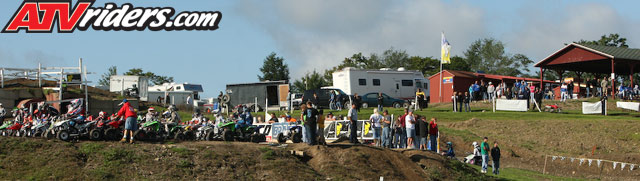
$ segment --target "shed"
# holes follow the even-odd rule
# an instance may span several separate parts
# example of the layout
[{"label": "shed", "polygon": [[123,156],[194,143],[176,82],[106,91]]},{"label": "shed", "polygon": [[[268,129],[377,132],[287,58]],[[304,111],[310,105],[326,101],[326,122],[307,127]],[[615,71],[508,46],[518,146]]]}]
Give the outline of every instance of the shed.
[{"label": "shed", "polygon": [[[522,80],[536,84],[539,84],[540,80],[539,79],[499,75],[480,73],[476,73],[464,71],[444,70],[443,71],[435,74],[429,77],[430,93],[432,103],[447,103],[452,102],[451,98],[454,92],[467,92],[470,85],[476,81],[492,82],[494,86],[500,83],[504,83],[508,86],[510,86],[517,81]],[[557,84],[557,83],[550,81],[545,81],[546,84]],[[440,75],[442,72],[442,80],[440,80]],[[443,81],[441,85],[439,81]],[[440,92],[440,88],[442,88],[442,92]]]},{"label": "shed", "polygon": [[[233,107],[234,106],[242,104],[255,104],[257,97],[257,102],[260,108],[279,107],[277,108],[286,107],[287,100],[287,96],[289,93],[289,85],[287,81],[283,80],[281,81],[269,81],[252,83],[230,84],[226,85],[226,91],[230,98],[229,105]],[[268,105],[265,105],[265,100],[268,100]]]}]

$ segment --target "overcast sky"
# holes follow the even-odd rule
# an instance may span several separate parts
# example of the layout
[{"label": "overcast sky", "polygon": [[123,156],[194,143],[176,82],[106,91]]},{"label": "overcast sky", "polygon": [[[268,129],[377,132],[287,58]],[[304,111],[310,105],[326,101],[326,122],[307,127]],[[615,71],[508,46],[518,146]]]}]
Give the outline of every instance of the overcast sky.
[{"label": "overcast sky", "polygon": [[[149,31],[133,32],[77,31],[71,34],[27,34],[23,32],[15,34],[0,34],[0,67],[36,67],[39,61],[48,66],[68,66],[77,64],[78,58],[83,58],[90,71],[98,73],[89,77],[94,82],[112,65],[117,66],[120,74],[131,68],[141,68],[163,75],[173,76],[177,82],[203,83],[206,96],[215,96],[229,83],[255,82],[264,58],[272,51],[285,58],[290,67],[292,79],[297,79],[308,71],[330,68],[355,53],[379,53],[391,47],[404,50],[413,55],[438,57],[440,50],[440,32],[444,31],[451,45],[453,54],[462,56],[462,52],[474,41],[481,38],[494,38],[504,42],[509,53],[522,53],[536,62],[554,52],[566,43],[582,39],[593,40],[604,34],[618,33],[627,38],[630,47],[637,48],[640,44],[640,14],[637,10],[640,5],[640,1],[560,1],[556,0],[516,1],[507,0],[501,1],[411,1],[343,0],[276,0],[272,1],[254,0],[226,1],[200,0],[166,0],[106,1],[98,0],[94,6],[103,6],[105,2],[131,3],[135,6],[172,6],[178,11],[220,11],[223,15],[217,31],[187,31],[155,32]],[[22,1],[1,1],[0,6],[0,22],[3,28]]]}]

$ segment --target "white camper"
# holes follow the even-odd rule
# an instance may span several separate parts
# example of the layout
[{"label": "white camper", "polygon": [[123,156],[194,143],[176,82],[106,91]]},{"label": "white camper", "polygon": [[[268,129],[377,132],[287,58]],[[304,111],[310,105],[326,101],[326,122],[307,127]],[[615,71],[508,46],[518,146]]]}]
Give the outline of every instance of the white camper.
[{"label": "white camper", "polygon": [[385,68],[379,70],[363,69],[357,69],[352,67],[348,67],[333,73],[333,88],[338,88],[350,95],[357,94],[362,95],[374,92],[381,92],[395,98],[400,99],[411,100],[415,98],[415,93],[419,87],[425,94],[429,98],[428,81],[420,71],[405,70],[404,68],[399,68],[396,70]]},{"label": "white camper", "polygon": [[115,75],[110,77],[110,86],[109,88],[110,92],[115,92],[122,93],[132,89],[134,86],[138,88],[138,96],[141,100],[146,101],[147,101],[148,93],[148,89],[149,81],[148,77],[142,76]]}]

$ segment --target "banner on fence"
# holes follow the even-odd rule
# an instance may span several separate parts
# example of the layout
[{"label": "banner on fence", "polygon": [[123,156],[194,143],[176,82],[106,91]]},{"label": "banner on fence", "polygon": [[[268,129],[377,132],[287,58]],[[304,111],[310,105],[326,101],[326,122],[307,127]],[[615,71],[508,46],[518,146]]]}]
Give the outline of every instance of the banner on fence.
[{"label": "banner on fence", "polygon": [[640,103],[634,102],[617,102],[616,104],[618,108],[627,109],[629,110],[640,111]]},{"label": "banner on fence", "polygon": [[600,102],[591,103],[589,102],[582,102],[582,113],[585,114],[601,114],[602,112],[602,103]]},{"label": "banner on fence", "polygon": [[528,110],[527,101],[528,100],[511,100],[501,99],[497,99],[496,102],[496,110],[507,111],[521,111],[525,112]]}]

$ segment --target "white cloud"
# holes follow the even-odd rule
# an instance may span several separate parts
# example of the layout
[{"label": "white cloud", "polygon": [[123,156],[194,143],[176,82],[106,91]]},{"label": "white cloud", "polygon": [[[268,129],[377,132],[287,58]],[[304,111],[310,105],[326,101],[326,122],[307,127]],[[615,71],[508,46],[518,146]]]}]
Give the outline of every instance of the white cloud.
[{"label": "white cloud", "polygon": [[291,65],[292,78],[298,78],[304,73],[313,69],[322,70],[336,65],[346,57],[359,52],[366,54],[379,53],[391,47],[407,51],[410,55],[415,55],[439,57],[440,47],[440,32],[444,31],[452,47],[452,54],[463,56],[463,52],[475,40],[492,36],[506,43],[507,52],[524,54],[536,62],[554,52],[568,43],[582,39],[589,40],[599,39],[602,34],[618,33],[627,38],[630,46],[638,45],[640,39],[634,30],[640,29],[640,23],[623,16],[610,5],[598,3],[559,3],[555,1],[538,1],[526,2],[517,7],[517,11],[509,11],[498,8],[493,9],[500,18],[490,17],[484,9],[465,1],[395,1],[391,3],[387,1],[351,1],[323,0],[296,1],[280,0],[275,3],[260,1],[242,1],[237,7],[246,18],[263,28],[274,41],[276,45],[275,50],[287,59]]},{"label": "white cloud", "polygon": [[523,53],[531,58],[536,62],[546,57],[564,46],[564,43],[569,43],[583,39],[588,40],[597,40],[603,35],[611,33],[618,33],[623,37],[629,38],[627,44],[637,45],[638,37],[634,38],[634,32],[640,27],[638,23],[622,16],[612,7],[606,4],[587,3],[583,4],[575,4],[559,8],[555,11],[546,11],[542,9],[545,6],[549,6],[549,3],[540,7],[533,7],[523,11],[520,15],[521,21],[526,23],[511,33],[506,35],[504,39],[513,52]]},{"label": "white cloud", "polygon": [[296,78],[313,69],[322,70],[336,65],[345,58],[359,52],[366,54],[373,53],[379,53],[391,47],[406,50],[409,54],[427,56],[438,56],[440,49],[440,32],[445,30],[448,40],[453,44],[453,54],[460,54],[470,42],[484,35],[486,31],[482,20],[483,16],[482,10],[463,4],[450,4],[437,1],[409,1],[393,4],[387,1],[287,1],[281,0],[274,4],[265,3],[261,1],[244,1],[237,7],[248,19],[264,28],[273,39],[279,51],[292,65],[292,77]]}]

